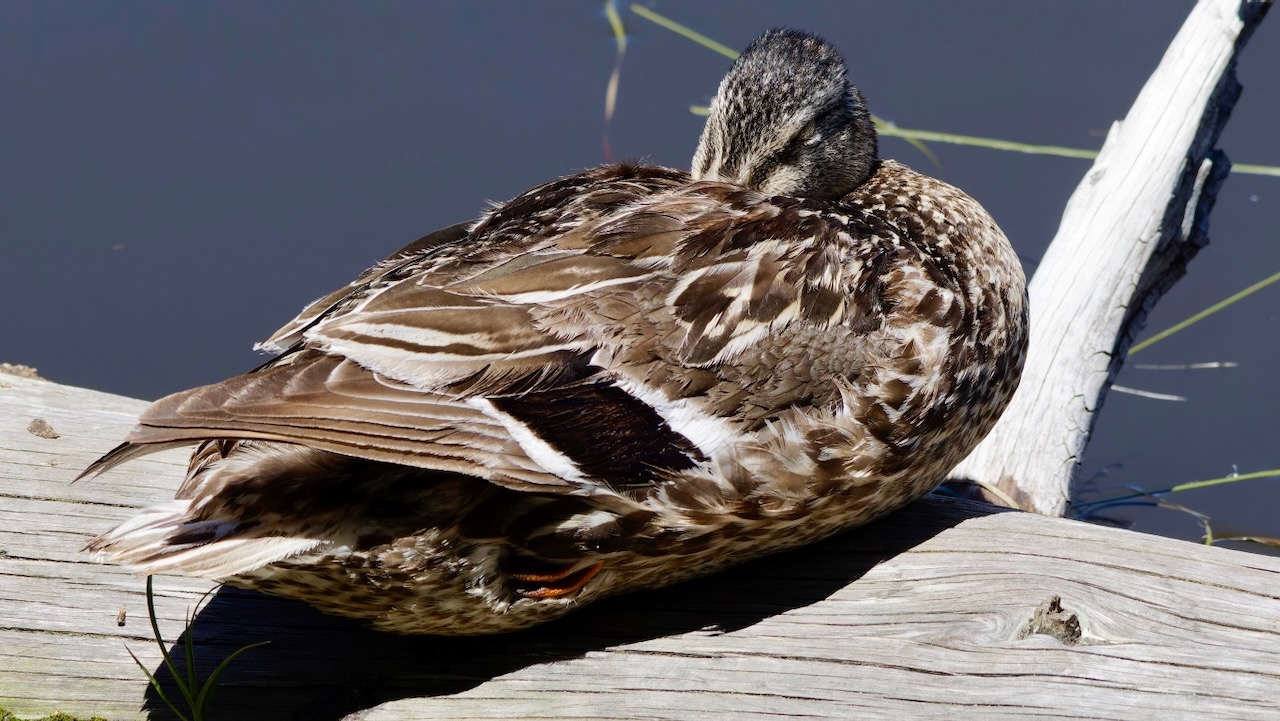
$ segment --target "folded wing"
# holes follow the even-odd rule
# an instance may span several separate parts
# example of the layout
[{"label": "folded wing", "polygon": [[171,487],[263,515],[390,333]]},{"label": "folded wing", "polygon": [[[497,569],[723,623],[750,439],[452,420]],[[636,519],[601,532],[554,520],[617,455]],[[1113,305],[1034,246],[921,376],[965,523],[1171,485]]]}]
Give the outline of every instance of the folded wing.
[{"label": "folded wing", "polygon": [[[143,450],[219,438],[282,441],[361,458],[464,474],[516,489],[578,494],[642,486],[707,460],[715,452],[684,431],[701,423],[729,423],[702,403],[707,386],[746,349],[786,345],[791,326],[830,328],[849,316],[843,291],[849,279],[840,254],[847,237],[819,218],[754,197],[735,204],[742,190],[716,183],[688,184],[679,173],[626,178],[627,168],[591,171],[607,177],[566,179],[574,193],[552,184],[533,191],[565,206],[547,211],[560,223],[530,231],[528,209],[520,198],[481,220],[469,234],[459,225],[431,235],[362,275],[356,282],[316,302],[262,345],[286,352],[255,372],[162,399],[146,411],[126,445],[87,471],[100,471]],[[681,382],[680,375],[708,372],[712,380]],[[662,388],[641,387],[657,374]]]}]

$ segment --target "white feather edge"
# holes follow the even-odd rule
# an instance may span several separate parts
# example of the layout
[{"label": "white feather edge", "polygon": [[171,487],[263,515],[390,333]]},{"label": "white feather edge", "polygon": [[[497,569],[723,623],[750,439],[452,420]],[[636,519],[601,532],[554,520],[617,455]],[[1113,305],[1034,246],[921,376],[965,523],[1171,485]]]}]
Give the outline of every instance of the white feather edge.
[{"label": "white feather edge", "polygon": [[[695,402],[687,399],[671,399],[662,390],[649,386],[642,382],[619,375],[613,379],[617,387],[653,408],[673,431],[689,440],[705,457],[712,458],[724,452],[726,447],[744,438],[742,432],[728,420],[708,413],[697,406]],[[598,355],[592,362],[608,362],[605,358]]]},{"label": "white feather edge", "polygon": [[586,477],[571,458],[559,451],[535,434],[533,430],[514,417],[498,410],[490,400],[483,398],[466,399],[466,404],[501,424],[519,445],[527,457],[548,473],[571,482],[586,483]]},{"label": "white feather edge", "polygon": [[[98,552],[98,560],[118,563],[137,573],[148,574],[176,572],[211,579],[220,579],[242,574],[290,556],[308,551],[322,543],[320,539],[289,537],[224,538],[231,524],[217,521],[193,521],[186,516],[190,506],[189,500],[178,500],[148,508],[106,534],[91,542],[89,548]],[[215,539],[195,544],[170,545],[168,540],[178,534],[223,526],[222,533],[215,532]]]}]

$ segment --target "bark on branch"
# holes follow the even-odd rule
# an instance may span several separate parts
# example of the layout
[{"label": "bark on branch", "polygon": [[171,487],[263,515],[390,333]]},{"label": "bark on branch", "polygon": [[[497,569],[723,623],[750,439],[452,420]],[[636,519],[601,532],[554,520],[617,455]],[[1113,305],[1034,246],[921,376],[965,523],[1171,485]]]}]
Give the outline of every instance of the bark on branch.
[{"label": "bark on branch", "polygon": [[1206,242],[1209,213],[1231,165],[1215,145],[1241,90],[1234,73],[1237,55],[1271,3],[1254,0],[1202,0],[1198,2],[1126,116],[1112,126],[1098,158],[1068,201],[1059,230],[1030,283],[1031,343],[1022,386],[992,433],[952,474],[952,480],[976,483],[986,500],[1054,516],[1065,515],[1069,508],[1073,479],[1104,397],[1148,311],[1183,273],[1187,263]]}]

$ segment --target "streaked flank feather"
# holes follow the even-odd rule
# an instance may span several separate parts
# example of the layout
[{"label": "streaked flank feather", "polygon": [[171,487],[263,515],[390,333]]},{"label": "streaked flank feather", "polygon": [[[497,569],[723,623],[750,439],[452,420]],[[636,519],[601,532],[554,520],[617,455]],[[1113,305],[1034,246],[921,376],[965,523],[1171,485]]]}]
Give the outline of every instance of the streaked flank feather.
[{"label": "streaked flank feather", "polygon": [[184,572],[294,598],[401,633],[470,634],[510,631],[551,619],[599,597],[676,582],[857,527],[926,493],[988,432],[1018,385],[1027,341],[1026,293],[1020,264],[1003,234],[979,204],[951,186],[877,157],[874,128],[835,48],[810,34],[775,29],[752,43],[721,84],[689,172],[645,165],[611,164],[547,183],[493,208],[473,223],[451,226],[406,247],[308,308],[258,347],[279,354],[254,372],[164,398],[147,409],[126,442],[85,471],[100,472],[153,450],[191,444],[196,449],[175,501],[149,510],[89,543],[88,549],[143,573]]}]

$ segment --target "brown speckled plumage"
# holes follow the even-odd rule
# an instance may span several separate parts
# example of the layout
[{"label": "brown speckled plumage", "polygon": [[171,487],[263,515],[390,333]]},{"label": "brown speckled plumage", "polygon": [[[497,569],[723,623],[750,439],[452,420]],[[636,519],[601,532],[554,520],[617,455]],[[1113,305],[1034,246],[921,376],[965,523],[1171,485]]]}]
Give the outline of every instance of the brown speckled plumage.
[{"label": "brown speckled plumage", "polygon": [[773,30],[749,47],[722,84],[693,164],[695,173],[627,164],[601,167],[534,188],[469,225],[451,227],[411,245],[313,305],[261,346],[281,355],[252,373],[162,399],[147,410],[126,442],[87,471],[99,471],[160,447],[199,444],[177,498],[90,542],[89,548],[144,572],[186,572],[295,598],[402,633],[477,634],[521,629],[603,596],[672,583],[831,535],[902,506],[931,489],[990,429],[1018,384],[1027,340],[1025,286],[1017,258],[990,216],[962,191],[876,156],[874,129],[835,49],[811,35]]}]

